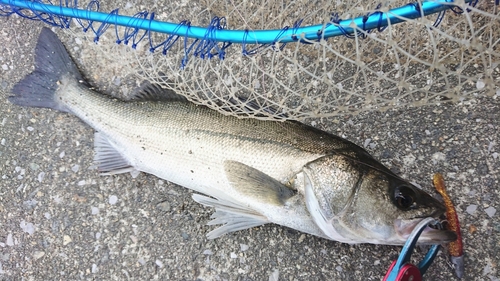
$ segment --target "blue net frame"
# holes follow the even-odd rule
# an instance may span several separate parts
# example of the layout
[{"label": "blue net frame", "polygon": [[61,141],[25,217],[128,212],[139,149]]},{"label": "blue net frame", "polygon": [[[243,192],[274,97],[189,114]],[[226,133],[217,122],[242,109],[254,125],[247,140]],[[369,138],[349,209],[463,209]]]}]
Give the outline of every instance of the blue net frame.
[{"label": "blue net frame", "polygon": [[[95,34],[94,41],[98,41],[101,35],[113,25],[117,44],[130,44],[134,49],[140,41],[147,40],[149,44],[149,51],[154,52],[160,48],[163,55],[167,54],[169,49],[180,39],[184,39],[185,58],[182,63],[184,67],[189,53],[203,59],[217,57],[224,60],[226,48],[234,44],[241,44],[242,55],[252,55],[267,46],[276,46],[280,49],[284,48],[287,43],[296,42],[304,43],[322,40],[337,36],[345,36],[349,38],[358,37],[364,38],[374,30],[383,31],[387,26],[404,22],[408,20],[420,18],[433,14],[438,14],[433,26],[438,27],[448,9],[456,13],[463,13],[462,9],[455,5],[454,0],[443,0],[415,2],[385,12],[379,11],[380,5],[376,7],[375,11],[362,16],[348,19],[340,19],[337,13],[332,13],[330,23],[324,24],[301,26],[302,20],[297,20],[292,27],[286,26],[280,29],[266,30],[233,30],[227,29],[225,17],[214,17],[207,27],[194,26],[187,20],[176,23],[159,21],[155,20],[155,13],[146,11],[139,12],[132,16],[119,15],[119,8],[108,13],[99,11],[100,6],[98,0],[93,0],[84,8],[78,8],[78,0],[68,1],[60,0],[59,4],[54,4],[48,0],[37,0],[33,1],[19,0],[0,0],[0,16],[9,16],[15,14],[28,19],[41,21],[56,27],[69,28],[71,22],[74,18],[85,32],[91,31]],[[155,43],[152,36],[154,32],[166,34],[162,42]],[[464,0],[468,5],[475,6],[479,0]],[[125,26],[124,32],[119,32],[118,26]],[[252,49],[248,49],[248,45],[253,45]],[[188,39],[195,39],[188,43]]]}]

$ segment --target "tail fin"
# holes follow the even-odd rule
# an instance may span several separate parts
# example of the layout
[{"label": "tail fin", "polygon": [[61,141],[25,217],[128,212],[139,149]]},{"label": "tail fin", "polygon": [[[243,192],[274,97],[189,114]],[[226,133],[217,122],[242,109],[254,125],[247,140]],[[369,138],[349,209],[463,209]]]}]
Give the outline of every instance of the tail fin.
[{"label": "tail fin", "polygon": [[64,106],[57,102],[55,98],[55,93],[59,87],[60,82],[63,77],[68,77],[77,81],[83,81],[82,77],[77,67],[70,57],[64,46],[55,33],[49,29],[44,27],[39,36],[35,51],[35,70],[13,87],[12,92],[13,95],[9,97],[9,101],[16,105],[25,106],[50,108],[65,111]]}]

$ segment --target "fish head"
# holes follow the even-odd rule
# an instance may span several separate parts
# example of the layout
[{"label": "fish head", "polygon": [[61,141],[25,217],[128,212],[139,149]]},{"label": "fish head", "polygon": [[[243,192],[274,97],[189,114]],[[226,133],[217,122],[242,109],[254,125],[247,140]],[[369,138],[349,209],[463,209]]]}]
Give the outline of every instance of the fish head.
[{"label": "fish head", "polygon": [[[311,162],[303,168],[304,192],[307,208],[314,221],[327,237],[333,240],[352,244],[363,243],[394,245],[403,245],[417,224],[423,219],[429,217],[437,219],[445,213],[445,206],[427,193],[410,183],[398,177],[385,168],[374,167],[352,158],[341,155],[328,155]],[[455,232],[427,227],[422,233],[418,240],[418,244],[435,244],[451,242],[457,238]]]}]

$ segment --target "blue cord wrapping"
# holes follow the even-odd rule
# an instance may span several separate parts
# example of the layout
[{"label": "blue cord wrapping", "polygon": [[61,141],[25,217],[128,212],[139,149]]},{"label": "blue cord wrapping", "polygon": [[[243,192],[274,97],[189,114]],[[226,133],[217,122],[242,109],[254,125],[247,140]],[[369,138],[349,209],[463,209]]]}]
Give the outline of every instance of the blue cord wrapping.
[{"label": "blue cord wrapping", "polygon": [[[90,12],[93,11],[99,11],[99,2],[95,0],[93,0],[86,6],[88,7],[84,10],[87,10],[87,18],[90,18]],[[93,26],[92,26],[94,22],[93,20],[87,20],[87,25],[84,24],[82,19],[80,18],[76,18],[77,23],[83,28],[83,32],[87,32],[91,27],[93,31]],[[75,8],[77,8],[77,4],[76,0],[75,1],[74,9]],[[112,13],[116,10],[114,10],[110,13]]]},{"label": "blue cord wrapping", "polygon": [[[161,46],[163,46],[162,49],[162,55],[166,55],[168,51],[177,41],[180,37],[179,35],[173,34],[169,34],[165,40],[161,43],[155,46],[153,46],[152,37],[150,36],[149,35],[150,52],[154,52],[155,50]],[[190,25],[190,21],[183,21],[178,24],[178,27],[174,30],[178,30],[181,26]]]},{"label": "blue cord wrapping", "polygon": [[[381,12],[378,4],[376,11],[360,17],[345,20],[341,20],[338,13],[332,13],[331,22],[326,24],[301,27],[302,20],[297,20],[291,28],[287,26],[276,30],[246,30],[242,31],[228,30],[224,17],[214,17],[208,27],[204,28],[191,25],[190,21],[183,21],[179,23],[162,22],[154,20],[154,14],[146,11],[140,12],[131,17],[119,15],[119,9],[106,13],[99,12],[100,6],[98,0],[93,0],[83,9],[78,9],[78,0],[60,0],[58,5],[54,5],[48,0],[0,0],[0,16],[8,16],[15,14],[28,19],[42,21],[51,25],[63,28],[69,28],[71,19],[75,18],[77,22],[86,33],[89,29],[95,34],[94,41],[97,42],[104,32],[113,24],[117,44],[127,44],[131,42],[134,49],[141,40],[148,40],[150,53],[162,47],[162,54],[166,55],[168,51],[180,38],[184,38],[184,56],[181,67],[186,66],[190,54],[197,57],[210,59],[214,57],[224,59],[227,48],[236,42],[242,44],[242,55],[253,55],[268,46],[281,50],[290,42],[296,42],[305,43],[342,35],[349,38],[359,37],[366,38],[367,34],[375,30],[381,32],[390,24],[394,24],[436,13],[439,13],[433,26],[437,27],[441,22],[447,9],[451,9],[456,13],[464,13],[462,9],[453,5],[453,0],[439,0],[442,2],[425,2],[411,3],[401,7],[393,9],[388,13]],[[156,45],[153,41],[153,32],[168,34],[164,40]],[[464,0],[471,6],[475,6],[479,0]],[[126,26],[121,37],[117,26]],[[252,49],[248,49],[248,44],[259,45]],[[357,28],[349,26],[353,21]],[[494,0],[497,6],[499,0]]]},{"label": "blue cord wrapping", "polygon": [[[343,35],[348,38],[353,38],[357,36],[352,33],[350,33],[339,23],[342,21],[338,13],[332,13],[331,16],[330,20],[334,25],[338,27],[342,34]],[[358,30],[357,33],[358,36],[360,34]]]},{"label": "blue cord wrapping", "polygon": [[365,30],[367,30],[366,32],[366,34],[363,34],[362,38],[366,38],[367,34],[370,33],[374,30],[373,29],[369,30],[366,29],[366,23],[369,19],[371,17],[377,15],[379,16],[378,23],[377,31],[381,32],[385,30],[387,27],[388,26],[384,26],[382,20],[383,13],[380,11],[378,10],[381,8],[381,4],[378,4],[376,8],[375,9],[376,11],[372,13],[369,13],[364,16],[363,17],[363,24],[362,29]]},{"label": "blue cord wrapping", "polygon": [[[464,13],[463,9],[457,6],[453,6],[451,9],[454,13],[459,14],[460,14]],[[468,5],[472,7],[475,7],[477,5],[478,1],[479,0],[473,0],[469,2],[468,1]],[[497,7],[500,3],[500,0],[495,0],[495,4]],[[467,9],[467,12],[470,12],[470,9]]]},{"label": "blue cord wrapping", "polygon": [[[226,46],[219,47],[217,41],[213,39],[217,31],[218,30],[222,30],[226,28],[226,21],[224,17],[220,18],[218,17],[214,17],[209,25],[205,34],[204,38],[199,41],[193,54],[195,57],[199,57],[203,59],[206,58],[210,59],[217,54],[222,60],[225,54],[225,50],[230,44]],[[215,48],[216,52],[212,53]]]}]

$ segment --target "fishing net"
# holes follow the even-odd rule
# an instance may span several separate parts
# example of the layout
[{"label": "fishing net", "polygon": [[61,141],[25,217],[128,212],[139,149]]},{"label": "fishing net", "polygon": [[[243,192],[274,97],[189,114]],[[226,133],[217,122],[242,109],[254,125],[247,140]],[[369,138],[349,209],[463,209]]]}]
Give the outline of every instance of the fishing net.
[{"label": "fishing net", "polygon": [[[94,34],[81,32],[81,28],[74,28],[69,32],[78,44],[88,44],[76,52],[84,65],[102,65],[115,70],[104,73],[90,73],[90,76],[112,88],[118,86],[126,97],[136,85],[122,85],[123,77],[137,76],[136,82],[146,79],[187,97],[191,100],[227,114],[267,119],[292,119],[301,120],[309,118],[332,117],[374,110],[384,110],[401,106],[422,106],[445,102],[459,102],[480,95],[487,95],[496,98],[500,97],[500,20],[499,5],[492,0],[485,0],[471,3],[456,1],[452,10],[365,31],[359,26],[351,25],[357,32],[321,40],[309,40],[297,33],[297,42],[284,44],[279,41],[264,45],[254,44],[250,41],[239,44],[220,43],[216,46],[205,46],[194,39],[169,37],[159,33],[139,32],[125,44],[116,44],[116,34],[124,31],[125,27],[111,27],[100,35],[98,43],[94,44]],[[391,9],[408,5],[407,1],[394,0],[382,2],[369,0],[357,1],[179,1],[152,4],[145,1],[123,7],[101,7],[101,11],[121,8],[120,13],[134,15],[140,8],[155,12],[155,19],[172,22],[189,21],[192,26],[210,26],[214,29],[249,30],[293,28],[315,24],[336,25],[340,20],[386,12]],[[151,39],[134,44],[147,34]],[[157,47],[156,42],[165,42]]]}]

